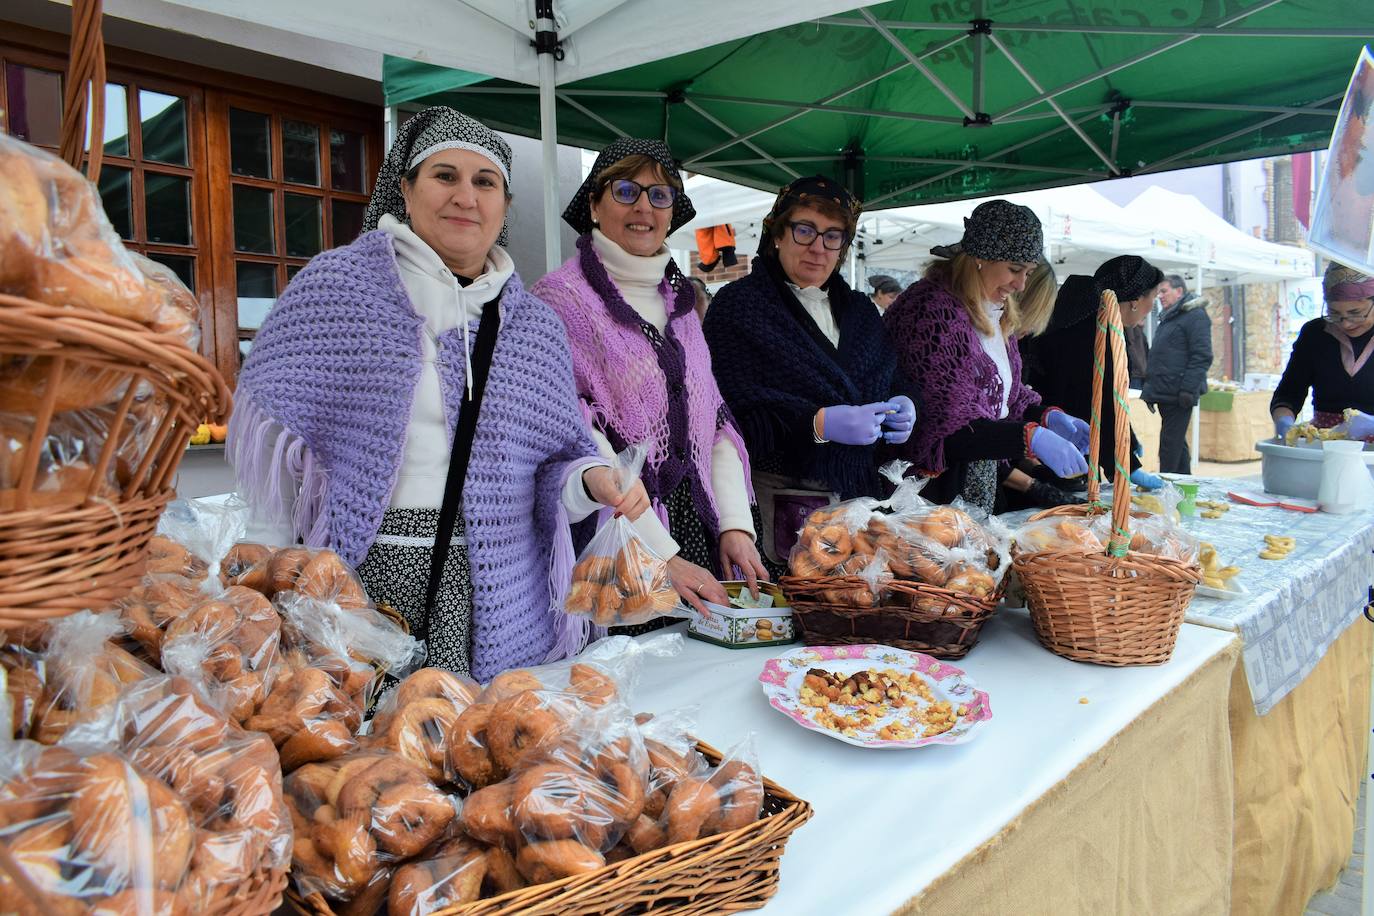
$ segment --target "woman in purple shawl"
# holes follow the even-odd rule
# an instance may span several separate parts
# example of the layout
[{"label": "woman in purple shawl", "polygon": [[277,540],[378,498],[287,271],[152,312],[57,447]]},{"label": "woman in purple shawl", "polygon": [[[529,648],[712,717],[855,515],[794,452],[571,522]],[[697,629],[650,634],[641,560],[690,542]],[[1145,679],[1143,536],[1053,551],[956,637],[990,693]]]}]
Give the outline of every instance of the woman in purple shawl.
[{"label": "woman in purple shawl", "polygon": [[[403,124],[377,178],[361,236],[352,244],[319,254],[290,283],[258,333],[240,376],[227,448],[243,493],[276,527],[277,542],[331,548],[355,566],[372,600],[394,606],[427,641],[427,664],[488,679],[506,668],[537,664],[576,653],[589,635],[584,621],[561,611],[573,560],[569,523],[606,505],[635,517],[648,506],[642,487],[621,498],[613,473],[597,455],[579,413],[567,340],[557,316],[523,287],[503,246],[509,199],[511,148],[486,126],[449,108],[434,106]],[[425,606],[431,562],[459,419],[472,402],[478,409],[458,515],[432,606]]]},{"label": "woman in purple shawl", "polygon": [[[667,558],[669,575],[680,596],[701,611],[705,600],[724,604],[729,599],[718,578],[739,572],[756,592],[756,579],[767,576],[755,548],[748,481],[748,455],[717,388],[696,308],[696,292],[664,247],[665,237],[695,215],[669,149],[661,142],[625,138],[603,150],[562,216],[579,234],[578,253],[531,288],[563,318],[571,345],[577,390],[590,433],[604,456],[641,442],[649,447],[642,475],[655,511],[641,516],[635,528],[656,553]],[[664,618],[633,629],[650,628],[671,620]]]},{"label": "woman in purple shawl", "polygon": [[1021,360],[1015,334],[1019,327],[1018,300],[1044,253],[1040,222],[1031,209],[1001,199],[981,203],[966,220],[964,238],[956,245],[931,250],[940,259],[887,310],[884,320],[901,368],[919,383],[923,409],[922,420],[905,451],[920,472],[934,478],[923,491],[925,497],[946,503],[958,497],[989,512],[999,509],[1000,482],[1010,470],[1010,461],[1037,459],[1061,477],[1070,478],[1087,472],[1088,424],[1055,408],[1041,408],[1039,395],[1021,382]]}]

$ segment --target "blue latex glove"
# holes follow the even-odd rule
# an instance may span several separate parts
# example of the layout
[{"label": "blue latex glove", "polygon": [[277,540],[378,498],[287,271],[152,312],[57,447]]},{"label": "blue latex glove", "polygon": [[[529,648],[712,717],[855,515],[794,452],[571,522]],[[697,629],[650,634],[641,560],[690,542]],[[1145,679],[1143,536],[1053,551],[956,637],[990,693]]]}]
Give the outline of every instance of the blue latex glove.
[{"label": "blue latex glove", "polygon": [[1090,445],[1090,427],[1087,422],[1067,414],[1058,409],[1051,409],[1044,418],[1044,426],[1069,442],[1082,453],[1086,455]]},{"label": "blue latex glove", "polygon": [[1291,427],[1296,423],[1295,418],[1291,416],[1286,416],[1278,418],[1274,421],[1275,437],[1282,440]]},{"label": "blue latex glove", "polygon": [[1141,468],[1138,468],[1130,473],[1130,482],[1134,485],[1149,490],[1158,490],[1163,488],[1165,481],[1160,477],[1150,473]]},{"label": "blue latex glove", "polygon": [[850,445],[868,445],[876,442],[881,434],[883,422],[888,418],[889,402],[877,402],[860,406],[840,405],[826,407],[823,411],[821,437],[832,442]]},{"label": "blue latex glove", "polygon": [[888,400],[888,409],[894,411],[886,416],[882,425],[884,441],[890,444],[901,444],[908,440],[913,430],[916,417],[916,407],[908,396],[900,395]]},{"label": "blue latex glove", "polygon": [[1374,437],[1374,417],[1363,413],[1355,413],[1347,422],[1347,434],[1349,439],[1364,439]]},{"label": "blue latex glove", "polygon": [[1087,473],[1088,467],[1082,454],[1073,444],[1048,428],[1037,427],[1031,437],[1031,450],[1034,457],[1039,460],[1057,475],[1063,478],[1073,478]]},{"label": "blue latex glove", "polygon": [[1143,457],[1143,445],[1137,440],[1132,450],[1135,457],[1139,459]]}]

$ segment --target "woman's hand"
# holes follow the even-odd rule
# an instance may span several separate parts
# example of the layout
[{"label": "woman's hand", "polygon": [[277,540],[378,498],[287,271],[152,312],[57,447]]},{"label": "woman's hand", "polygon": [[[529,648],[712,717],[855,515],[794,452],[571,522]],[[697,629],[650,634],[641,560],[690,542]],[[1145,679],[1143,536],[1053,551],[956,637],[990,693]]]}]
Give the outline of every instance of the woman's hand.
[{"label": "woman's hand", "polygon": [[627,492],[621,495],[617,471],[607,466],[596,466],[587,469],[582,476],[584,486],[592,498],[599,503],[615,510],[617,514],[623,515],[632,522],[638,519],[649,507],[649,498],[642,481],[636,480]]},{"label": "woman's hand", "polygon": [[712,615],[705,605],[705,600],[721,605],[727,605],[729,599],[724,587],[706,570],[678,556],[674,556],[667,563],[668,574],[677,593],[703,617],[709,619]]},{"label": "woman's hand", "polygon": [[888,404],[893,413],[889,414],[883,422],[883,440],[890,444],[903,444],[910,438],[916,418],[916,409],[912,399],[904,395],[898,395],[890,400]]},{"label": "woman's hand", "polygon": [[720,548],[721,568],[727,577],[731,576],[733,570],[738,570],[747,584],[753,598],[758,598],[758,580],[767,579],[768,573],[763,565],[754,541],[753,537],[743,530],[732,529],[720,534]]}]

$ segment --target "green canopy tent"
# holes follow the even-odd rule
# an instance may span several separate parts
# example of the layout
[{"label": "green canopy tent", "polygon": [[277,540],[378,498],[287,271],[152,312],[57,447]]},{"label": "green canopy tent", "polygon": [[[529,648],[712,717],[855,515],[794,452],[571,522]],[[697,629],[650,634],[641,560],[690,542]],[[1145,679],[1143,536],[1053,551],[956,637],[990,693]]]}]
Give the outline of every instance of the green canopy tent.
[{"label": "green canopy tent", "polygon": [[[1177,0],[1167,5],[1134,0],[893,0],[556,86],[558,141],[596,150],[620,135],[665,138],[690,170],[770,191],[799,174],[824,173],[851,186],[874,209],[1077,183],[1324,147],[1360,47],[1374,35],[1374,3],[1343,0]],[[513,134],[539,134],[538,90],[505,80],[490,80],[391,58],[384,69],[388,103],[450,104]]]}]

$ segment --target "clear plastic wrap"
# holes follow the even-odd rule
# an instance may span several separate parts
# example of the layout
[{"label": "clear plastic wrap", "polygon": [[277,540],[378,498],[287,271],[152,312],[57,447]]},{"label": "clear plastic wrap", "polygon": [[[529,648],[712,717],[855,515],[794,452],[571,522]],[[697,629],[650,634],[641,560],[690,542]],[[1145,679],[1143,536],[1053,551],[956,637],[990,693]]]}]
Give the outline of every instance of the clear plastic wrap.
[{"label": "clear plastic wrap", "polygon": [[221,574],[223,585],[235,584],[251,588],[271,598],[280,592],[293,591],[310,598],[332,602],[349,609],[371,608],[372,604],[354,570],[333,551],[294,547],[274,548],[250,542],[237,543],[228,551]]},{"label": "clear plastic wrap", "polygon": [[[667,572],[667,561],[653,552],[625,516],[616,515],[599,529],[581,553],[572,571],[571,584],[565,600],[565,609],[569,614],[589,617],[600,626],[639,624],[660,616],[687,616],[686,610],[678,614],[679,600]],[[634,445],[618,455],[614,466],[624,495],[639,477],[646,451],[644,445]]]},{"label": "clear plastic wrap", "polygon": [[387,916],[423,916],[480,898],[488,870],[487,848],[461,836],[443,842],[420,859],[397,868],[391,882],[387,902]]},{"label": "clear plastic wrap", "polygon": [[204,681],[206,691],[218,707],[239,725],[245,723],[264,702],[279,666],[280,616],[265,597],[249,589],[232,585],[218,597],[204,600],[169,622],[161,646],[161,663],[164,671]]},{"label": "clear plastic wrap", "polygon": [[476,700],[482,689],[470,678],[435,668],[422,668],[406,677],[378,703],[364,746],[374,750],[386,750],[421,767],[429,778],[437,783],[454,782],[457,778],[450,759],[450,738],[459,718]]},{"label": "clear plastic wrap", "polygon": [[113,615],[82,611],[52,622],[46,648],[41,655],[42,694],[32,709],[31,728],[27,736],[45,744],[55,744],[73,727],[101,715],[107,706],[115,701],[125,686],[156,674],[155,670],[119,647],[114,640],[124,632],[121,621]]},{"label": "clear plastic wrap", "polygon": [[688,778],[679,781],[668,797],[664,816],[668,843],[677,843],[736,830],[760,819],[765,794],[752,734],[727,752],[719,766],[711,768],[705,778]]}]

